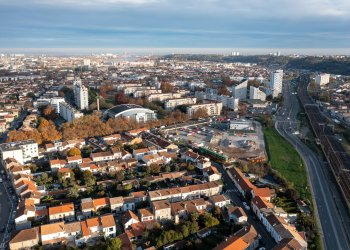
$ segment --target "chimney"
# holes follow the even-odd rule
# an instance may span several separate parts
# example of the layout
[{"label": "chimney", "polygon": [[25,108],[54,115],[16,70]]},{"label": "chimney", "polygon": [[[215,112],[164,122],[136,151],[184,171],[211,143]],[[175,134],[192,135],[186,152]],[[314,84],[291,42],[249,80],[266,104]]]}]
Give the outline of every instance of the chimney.
[{"label": "chimney", "polygon": [[99,104],[99,95],[97,98],[97,111],[101,110],[100,109]]}]

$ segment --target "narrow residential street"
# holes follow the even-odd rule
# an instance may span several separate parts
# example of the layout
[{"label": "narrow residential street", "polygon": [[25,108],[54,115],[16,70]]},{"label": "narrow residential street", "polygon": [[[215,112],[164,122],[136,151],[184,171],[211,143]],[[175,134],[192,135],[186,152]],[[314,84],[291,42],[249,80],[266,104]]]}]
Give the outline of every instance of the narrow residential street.
[{"label": "narrow residential street", "polygon": [[238,191],[233,182],[222,165],[214,162],[211,163],[221,172],[223,181],[227,191],[226,194],[231,200],[234,204],[243,208],[247,214],[249,224],[253,225],[262,238],[262,242],[264,242],[264,247],[267,249],[272,249],[276,244],[272,237],[270,235],[266,230],[262,223],[257,219],[251,210],[248,210],[244,207],[243,202]]}]

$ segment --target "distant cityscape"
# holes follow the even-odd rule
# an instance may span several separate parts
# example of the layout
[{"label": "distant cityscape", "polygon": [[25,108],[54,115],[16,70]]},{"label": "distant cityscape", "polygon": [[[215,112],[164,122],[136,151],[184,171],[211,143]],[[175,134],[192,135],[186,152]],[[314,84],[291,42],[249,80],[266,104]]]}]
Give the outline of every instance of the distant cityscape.
[{"label": "distant cityscape", "polygon": [[[66,56],[14,54],[0,54],[0,123],[1,195],[3,202],[0,212],[0,247],[4,249],[57,249],[63,247],[117,249],[323,249],[348,249],[350,193],[349,181],[350,115],[349,76],[330,72],[287,67],[288,60],[297,55],[285,56],[277,50],[261,57],[246,57],[242,51],[233,50],[227,55],[132,55],[111,53],[82,56]],[[331,60],[348,60],[347,57],[334,56]],[[317,57],[327,63],[328,57]],[[245,62],[249,59],[265,63]],[[312,59],[316,58],[303,55],[298,57]]]}]

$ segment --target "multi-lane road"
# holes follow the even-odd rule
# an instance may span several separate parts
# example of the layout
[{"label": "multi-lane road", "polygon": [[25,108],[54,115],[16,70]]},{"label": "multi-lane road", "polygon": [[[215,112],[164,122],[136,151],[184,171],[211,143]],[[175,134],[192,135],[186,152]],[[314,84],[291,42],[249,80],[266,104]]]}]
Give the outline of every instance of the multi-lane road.
[{"label": "multi-lane road", "polygon": [[298,123],[296,118],[300,108],[298,99],[289,83],[286,83],[283,91],[284,97],[284,107],[277,114],[275,120],[275,129],[294,146],[305,163],[309,182],[314,201],[316,215],[318,222],[323,243],[325,249],[332,249],[342,250],[350,249],[349,239],[350,231],[350,219],[346,209],[342,201],[341,195],[338,189],[328,166],[319,156],[303,143],[301,142],[299,138],[293,131]]}]

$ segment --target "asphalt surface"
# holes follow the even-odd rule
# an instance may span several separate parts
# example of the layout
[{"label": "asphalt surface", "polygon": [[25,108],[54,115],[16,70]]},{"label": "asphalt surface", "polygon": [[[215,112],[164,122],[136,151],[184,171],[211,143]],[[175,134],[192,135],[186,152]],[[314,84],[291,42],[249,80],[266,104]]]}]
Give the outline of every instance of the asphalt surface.
[{"label": "asphalt surface", "polygon": [[262,223],[257,219],[251,210],[247,210],[244,206],[243,203],[244,201],[240,198],[240,194],[229,176],[226,171],[222,166],[223,165],[213,162],[211,163],[221,172],[223,181],[225,185],[226,189],[225,195],[227,195],[236,206],[239,206],[243,208],[246,213],[248,217],[248,223],[254,226],[257,232],[261,235],[263,244],[261,247],[265,247],[267,249],[272,249],[276,244],[272,237],[270,235],[266,230]]},{"label": "asphalt surface", "polygon": [[342,201],[341,194],[337,187],[329,168],[329,167],[319,156],[303,143],[300,140],[298,136],[294,134],[295,124],[298,124],[296,117],[300,109],[299,102],[296,95],[291,90],[289,84],[287,84],[284,90],[284,106],[276,116],[275,123],[275,127],[280,134],[292,144],[304,161],[308,175],[309,184],[311,188],[315,206],[315,210],[318,221],[320,232],[323,242],[324,248],[332,250],[335,249],[350,249],[349,239],[350,225],[350,219],[346,209]]},{"label": "asphalt surface", "polygon": [[[18,202],[17,197],[14,191],[10,191],[12,188],[12,184],[10,180],[3,174],[1,174],[0,177],[3,180],[0,184],[0,249],[8,249],[8,243],[10,240],[12,232],[15,227],[14,223],[15,215],[15,209]],[[27,115],[27,111],[22,111],[17,119],[12,122],[10,129],[18,129]],[[0,144],[5,142],[7,138],[7,131],[1,135],[0,140]],[[5,171],[0,161],[0,172]]]}]

